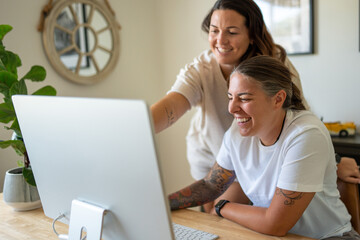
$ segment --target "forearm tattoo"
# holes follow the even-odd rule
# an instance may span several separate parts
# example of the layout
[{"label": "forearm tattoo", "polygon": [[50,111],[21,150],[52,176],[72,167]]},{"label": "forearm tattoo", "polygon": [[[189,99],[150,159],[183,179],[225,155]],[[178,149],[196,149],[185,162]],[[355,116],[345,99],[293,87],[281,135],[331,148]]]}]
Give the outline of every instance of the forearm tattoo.
[{"label": "forearm tattoo", "polygon": [[284,202],[285,205],[294,205],[295,201],[301,199],[305,193],[297,192],[284,193],[282,189],[277,188],[275,194],[276,192],[276,195],[284,196],[286,198]]},{"label": "forearm tattoo", "polygon": [[169,198],[171,210],[179,209],[201,205],[209,201],[210,201],[208,196],[209,194],[206,190],[207,186],[204,180],[200,180],[181,190],[170,195]]},{"label": "forearm tattoo", "polygon": [[234,171],[230,171],[225,169],[221,167],[216,163],[205,179],[208,180],[211,184],[211,185],[215,187],[217,192],[220,192],[221,194],[226,191],[226,190],[231,184],[234,180],[236,176],[235,175]]},{"label": "forearm tattoo", "polygon": [[167,116],[168,122],[168,126],[171,126],[175,121],[175,115],[173,111],[172,110],[168,110],[166,107],[165,109]]},{"label": "forearm tattoo", "polygon": [[210,172],[207,177],[194,183],[187,187],[179,191],[174,193],[169,196],[170,206],[172,210],[183,208],[192,207],[202,205],[215,199],[223,193],[228,188],[235,178],[234,172],[226,170],[215,164],[215,165]]}]

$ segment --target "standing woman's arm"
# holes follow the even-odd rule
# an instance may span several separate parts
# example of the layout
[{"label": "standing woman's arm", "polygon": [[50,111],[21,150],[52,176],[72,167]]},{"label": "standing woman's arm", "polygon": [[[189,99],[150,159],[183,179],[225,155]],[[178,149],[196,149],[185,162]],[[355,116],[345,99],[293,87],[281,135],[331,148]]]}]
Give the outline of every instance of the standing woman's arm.
[{"label": "standing woman's arm", "polygon": [[189,102],[181,93],[171,92],[164,97],[160,100],[151,106],[151,110],[153,118],[154,128],[155,126],[155,134],[167,128],[177,121],[186,111],[190,110],[191,107]]}]

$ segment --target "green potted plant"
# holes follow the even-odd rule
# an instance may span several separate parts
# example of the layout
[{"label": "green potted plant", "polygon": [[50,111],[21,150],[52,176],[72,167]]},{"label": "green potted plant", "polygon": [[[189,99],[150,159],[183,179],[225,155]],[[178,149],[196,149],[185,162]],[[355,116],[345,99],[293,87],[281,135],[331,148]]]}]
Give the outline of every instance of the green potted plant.
[{"label": "green potted plant", "polygon": [[[6,50],[3,44],[3,38],[8,32],[12,30],[12,27],[8,25],[0,25],[0,92],[3,96],[3,103],[0,104],[0,123],[9,124],[9,126],[3,126],[14,133],[11,140],[0,140],[0,147],[3,148],[11,147],[21,156],[23,156],[23,161],[18,162],[19,167],[22,167],[22,173],[27,183],[35,187],[36,185],[32,172],[30,163],[19,126],[12,101],[11,97],[14,95],[28,95],[26,81],[39,82],[43,81],[46,76],[46,70],[41,66],[32,66],[30,70],[21,78],[19,78],[17,70],[22,64],[18,55],[10,51]],[[51,86],[45,86],[31,94],[34,95],[56,95],[56,90]],[[5,196],[5,189],[4,194]]]}]

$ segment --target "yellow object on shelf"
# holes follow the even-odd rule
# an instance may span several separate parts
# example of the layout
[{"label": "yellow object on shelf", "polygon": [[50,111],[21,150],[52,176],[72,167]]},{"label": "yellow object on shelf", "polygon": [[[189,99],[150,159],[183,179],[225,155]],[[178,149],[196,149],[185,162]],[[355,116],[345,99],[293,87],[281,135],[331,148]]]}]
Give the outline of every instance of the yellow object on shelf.
[{"label": "yellow object on shelf", "polygon": [[347,122],[343,123],[339,122],[327,122],[329,123],[324,122],[324,123],[328,130],[331,136],[337,136],[341,137],[354,136],[356,131],[356,125],[353,123],[355,122]]}]

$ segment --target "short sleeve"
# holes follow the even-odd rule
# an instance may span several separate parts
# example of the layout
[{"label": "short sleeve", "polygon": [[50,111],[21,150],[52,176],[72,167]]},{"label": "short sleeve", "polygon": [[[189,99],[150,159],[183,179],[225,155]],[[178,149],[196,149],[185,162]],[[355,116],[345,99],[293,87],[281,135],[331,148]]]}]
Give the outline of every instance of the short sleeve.
[{"label": "short sleeve", "polygon": [[223,168],[229,170],[234,170],[234,168],[233,164],[231,160],[230,147],[229,145],[231,141],[230,131],[227,131],[224,136],[219,152],[216,159],[217,163]]},{"label": "short sleeve", "polygon": [[277,187],[288,190],[306,192],[318,192],[323,190],[323,184],[325,172],[330,158],[330,152],[328,140],[324,134],[318,129],[314,127],[306,130],[297,136],[291,139],[284,151],[285,156],[280,175],[278,180]]},{"label": "short sleeve", "polygon": [[199,70],[199,62],[198,64],[192,63],[193,64],[188,64],[184,67],[186,68],[181,69],[174,84],[171,89],[168,93],[173,92],[177,92],[185,96],[190,103],[193,108],[195,106],[201,101],[203,93],[201,85],[201,74]]}]

